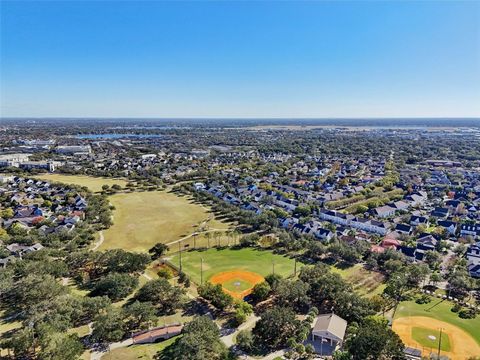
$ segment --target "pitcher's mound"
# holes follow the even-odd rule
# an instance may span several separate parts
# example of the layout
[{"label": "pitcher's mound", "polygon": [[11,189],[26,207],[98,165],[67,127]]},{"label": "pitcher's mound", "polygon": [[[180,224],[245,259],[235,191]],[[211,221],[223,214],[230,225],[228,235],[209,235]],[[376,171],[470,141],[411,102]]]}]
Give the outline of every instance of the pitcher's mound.
[{"label": "pitcher's mound", "polygon": [[264,281],[264,278],[260,275],[256,273],[242,270],[234,270],[232,271],[222,272],[212,276],[209,281],[213,284],[221,284],[224,291],[228,293],[234,297],[234,298],[241,299],[250,294],[252,290],[255,285]]}]

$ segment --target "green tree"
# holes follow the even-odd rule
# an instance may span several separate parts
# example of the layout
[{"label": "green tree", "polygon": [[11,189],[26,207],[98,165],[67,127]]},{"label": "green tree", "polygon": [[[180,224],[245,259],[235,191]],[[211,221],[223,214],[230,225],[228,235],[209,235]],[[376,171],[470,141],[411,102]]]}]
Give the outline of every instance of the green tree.
[{"label": "green tree", "polygon": [[300,321],[296,319],[295,313],[290,308],[272,307],[264,312],[261,317],[257,322],[252,332],[256,343],[270,349],[285,347],[288,339],[294,337],[297,329],[300,325]]},{"label": "green tree", "polygon": [[212,305],[218,309],[224,310],[233,304],[234,300],[232,296],[223,291],[222,285],[218,284],[214,285],[208,282],[207,283],[199,287],[198,290],[199,295],[205,299],[211,302]]},{"label": "green tree", "polygon": [[368,317],[362,322],[358,328],[353,329],[346,342],[346,348],[354,360],[373,360],[382,359],[401,360],[405,359],[404,351],[404,345],[398,335],[389,328],[387,319],[375,317]]},{"label": "green tree", "polygon": [[127,328],[130,331],[147,329],[155,324],[157,319],[156,315],[156,308],[149,302],[142,302],[136,301],[131,304],[125,307],[124,312],[125,316],[125,320]]},{"label": "green tree", "polygon": [[43,360],[77,360],[84,351],[84,347],[77,334],[57,333],[49,334],[40,341],[40,345],[41,349],[38,355],[39,358]]},{"label": "green tree", "polygon": [[130,294],[138,285],[138,279],[128,274],[110,273],[104,277],[99,280],[95,285],[92,291],[92,296],[107,296],[113,301],[117,301],[124,298]]},{"label": "green tree", "polygon": [[123,314],[121,310],[113,307],[111,307],[104,313],[100,314],[94,319],[92,335],[92,338],[97,341],[103,343],[120,341],[124,337],[125,333],[125,324],[123,320]]},{"label": "green tree", "polygon": [[271,288],[268,282],[264,281],[262,282],[257,284],[253,287],[251,295],[254,300],[254,301],[259,302],[267,299],[271,291]]},{"label": "green tree", "polygon": [[296,310],[300,311],[304,310],[308,308],[310,304],[310,299],[308,293],[310,286],[306,283],[300,280],[282,280],[277,287],[276,292],[279,304],[285,307],[291,307]]},{"label": "green tree", "polygon": [[206,359],[213,360],[223,360],[228,358],[228,351],[226,347],[220,339],[220,333],[216,324],[207,316],[202,316],[196,318],[186,325],[183,330],[183,335],[174,343],[172,353],[167,357],[172,360],[202,360]]},{"label": "green tree", "polygon": [[14,210],[11,208],[4,208],[6,209],[2,210],[0,214],[2,218],[7,219],[11,219],[14,215]]},{"label": "green tree", "polygon": [[165,314],[169,313],[183,305],[185,291],[179,287],[173,286],[165,279],[156,279],[148,282],[141,288],[140,288],[135,297],[139,302],[151,302],[158,310],[161,314]]},{"label": "green tree", "polygon": [[236,342],[239,348],[244,351],[248,353],[249,352],[253,349],[255,345],[253,336],[251,331],[249,330],[242,330],[240,331],[239,331],[236,338]]},{"label": "green tree", "polygon": [[149,248],[149,253],[151,256],[152,260],[155,260],[162,257],[168,250],[168,246],[162,243],[156,243],[150,250]]}]

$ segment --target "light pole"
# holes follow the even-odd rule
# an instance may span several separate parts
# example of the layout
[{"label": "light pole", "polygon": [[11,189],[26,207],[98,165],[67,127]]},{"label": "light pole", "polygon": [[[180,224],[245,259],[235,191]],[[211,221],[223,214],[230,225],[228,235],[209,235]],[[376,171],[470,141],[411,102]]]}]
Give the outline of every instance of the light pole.
[{"label": "light pole", "polygon": [[440,328],[439,341],[438,346],[438,350],[437,359],[440,359],[441,346],[442,336],[442,330],[444,329]]},{"label": "light pole", "polygon": [[181,241],[179,241],[179,264],[180,274],[182,271],[182,252]]}]

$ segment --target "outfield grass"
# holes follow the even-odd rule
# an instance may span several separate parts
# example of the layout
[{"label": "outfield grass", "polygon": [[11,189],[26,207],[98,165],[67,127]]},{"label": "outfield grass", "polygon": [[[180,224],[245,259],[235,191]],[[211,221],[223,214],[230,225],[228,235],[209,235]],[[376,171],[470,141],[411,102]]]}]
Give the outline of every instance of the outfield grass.
[{"label": "outfield grass", "polygon": [[[272,273],[273,269],[272,261],[274,263],[275,273],[285,277],[294,274],[294,260],[284,256],[274,254],[270,251],[250,248],[232,249],[228,248],[226,249],[211,249],[203,251],[190,251],[182,253],[182,268],[184,272],[190,276],[195,283],[200,284],[201,278],[200,270],[201,264],[201,260],[203,257],[203,279],[207,280],[217,273],[234,270],[243,270],[257,273],[264,277]],[[176,254],[170,258],[173,265],[179,266],[179,254]],[[302,265],[301,263],[297,263],[297,271],[299,271]]]},{"label": "outfield grass", "polygon": [[343,279],[350,283],[353,287],[356,293],[362,296],[369,297],[382,293],[385,287],[384,280],[384,276],[378,272],[370,271],[366,269],[360,264],[355,265],[350,267],[345,268],[331,267],[332,272],[335,272],[341,275]]},{"label": "outfield grass", "polygon": [[191,234],[196,231],[198,226],[203,227],[207,225],[210,229],[228,229],[229,225],[214,219],[207,209],[190,201],[187,197],[179,197],[171,192],[150,192],[121,193],[110,196],[110,201],[115,207],[113,214],[114,225],[104,232],[104,241],[99,250],[119,248],[131,251],[148,251],[155,243],[169,243]]},{"label": "outfield grass", "polygon": [[457,313],[452,312],[453,303],[445,300],[434,298],[429,304],[418,304],[413,301],[408,301],[400,303],[395,314],[395,319],[403,317],[416,316],[420,316],[429,317],[452,324],[462,329],[471,335],[480,346],[480,317],[473,319],[463,319],[459,318]]},{"label": "outfield grass", "polygon": [[[440,335],[438,329],[429,329],[421,327],[412,327],[412,338],[420,344],[425,347],[434,349],[438,349]],[[441,351],[450,351],[451,347],[449,337],[446,333],[442,333],[442,340],[440,346]],[[433,335],[434,339],[431,338]]]},{"label": "outfield grass", "polygon": [[38,175],[33,177],[36,178],[52,182],[59,182],[67,184],[71,184],[88,187],[92,192],[97,192],[102,190],[102,185],[107,185],[111,186],[117,184],[123,187],[127,184],[127,181],[123,179],[105,178],[89,176],[81,175],[75,175],[53,174],[44,174]]},{"label": "outfield grass", "polygon": [[131,345],[127,347],[119,348],[107,353],[100,358],[103,360],[117,359],[128,360],[137,360],[141,359],[145,360],[149,359],[153,359],[156,353],[163,351],[167,347],[173,343],[180,335],[161,342],[151,344]]}]

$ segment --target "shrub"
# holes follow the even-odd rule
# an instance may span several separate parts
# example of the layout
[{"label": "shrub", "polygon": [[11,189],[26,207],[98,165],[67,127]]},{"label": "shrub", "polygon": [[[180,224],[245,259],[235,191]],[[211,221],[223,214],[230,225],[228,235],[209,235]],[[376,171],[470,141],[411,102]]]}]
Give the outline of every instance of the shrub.
[{"label": "shrub", "polygon": [[241,330],[237,335],[236,340],[238,347],[242,350],[246,352],[248,352],[252,350],[254,345],[254,341],[253,339],[252,332],[248,330]]},{"label": "shrub", "polygon": [[463,309],[459,311],[459,317],[463,319],[474,319],[476,316],[476,311],[472,309]]},{"label": "shrub", "polygon": [[462,309],[461,305],[457,303],[455,303],[451,310],[452,312],[457,313]]},{"label": "shrub", "polygon": [[418,304],[427,304],[431,302],[431,297],[429,295],[425,294],[423,294],[423,295],[418,298],[417,298],[415,302]]},{"label": "shrub", "polygon": [[161,278],[167,279],[167,280],[172,278],[173,276],[173,274],[171,270],[167,268],[161,268],[157,273],[157,275]]}]

